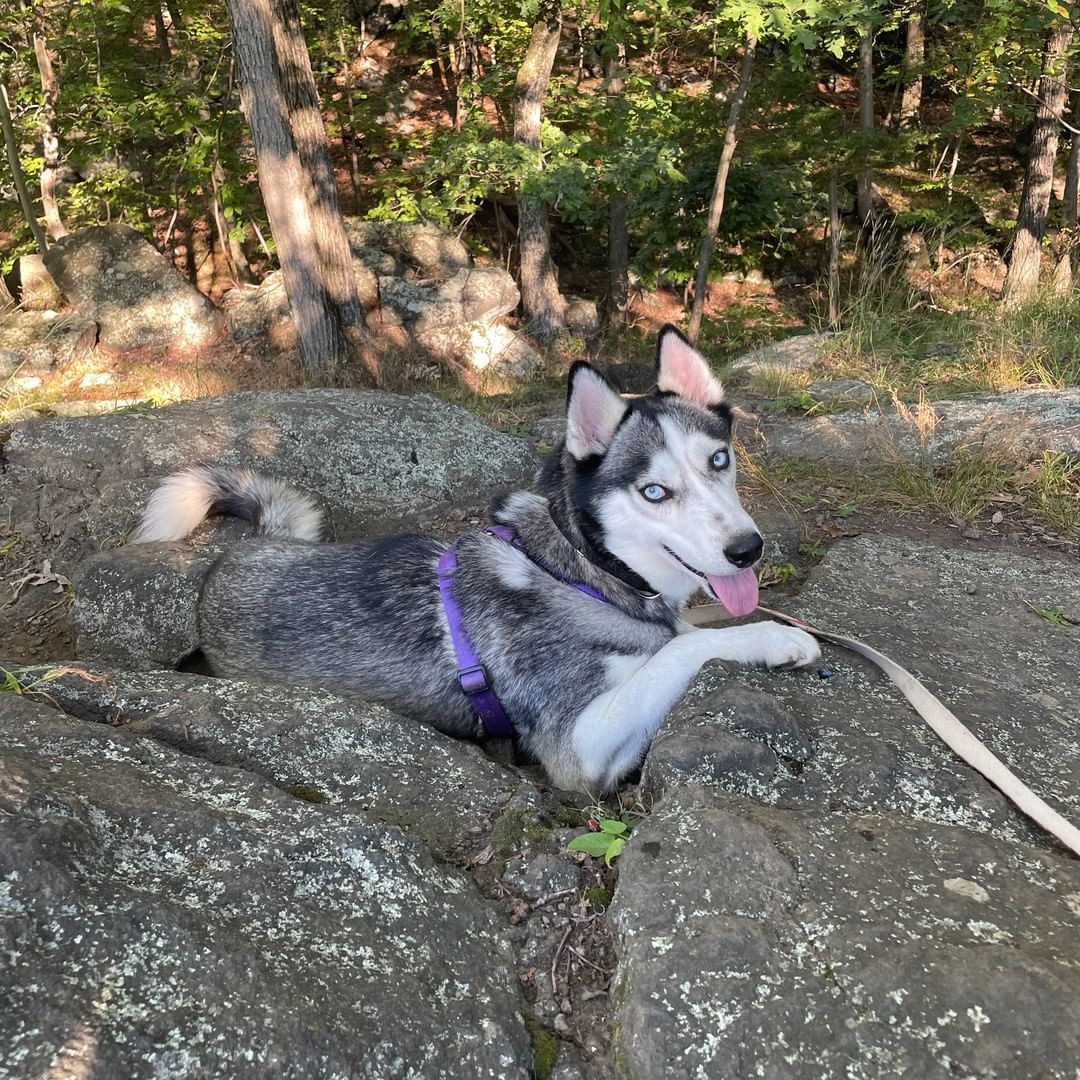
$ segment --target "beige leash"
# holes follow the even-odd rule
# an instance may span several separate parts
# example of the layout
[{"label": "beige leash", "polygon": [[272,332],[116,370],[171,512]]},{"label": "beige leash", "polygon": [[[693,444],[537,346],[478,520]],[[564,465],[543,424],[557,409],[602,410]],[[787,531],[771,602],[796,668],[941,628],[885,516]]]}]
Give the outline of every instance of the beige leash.
[{"label": "beige leash", "polygon": [[[760,606],[757,610],[812,634],[817,637],[850,650],[870,660],[885,672],[931,729],[963,760],[1003,792],[1020,810],[1074,853],[1080,856],[1080,830],[1051,807],[1022,781],[973,734],[951,711],[908,671],[883,654],[858,640],[820,630],[791,615]],[[722,605],[711,603],[685,611],[684,618],[695,626],[718,621],[712,613],[724,611]]]}]

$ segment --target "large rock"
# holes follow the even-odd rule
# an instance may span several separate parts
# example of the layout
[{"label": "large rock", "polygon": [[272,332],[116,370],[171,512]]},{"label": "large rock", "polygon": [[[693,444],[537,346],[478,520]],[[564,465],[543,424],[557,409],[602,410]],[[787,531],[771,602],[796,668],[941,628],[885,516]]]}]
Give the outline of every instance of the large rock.
[{"label": "large rock", "polygon": [[[820,627],[864,640],[913,672],[1000,757],[1061,812],[1080,821],[1080,652],[1075,629],[1055,626],[1031,609],[1059,609],[1080,618],[1080,577],[1072,560],[942,547],[878,535],[836,542],[792,607],[795,614]],[[645,764],[643,781],[654,796],[682,785],[715,784],[771,803],[893,813],[1034,843],[1049,842],[998,791],[954,756],[875,666],[841,649],[825,646],[826,680],[813,671],[767,673],[715,664],[705,668],[663,726]]]},{"label": "large rock", "polygon": [[528,1077],[532,1060],[508,945],[469,879],[437,863],[411,838],[356,811],[312,803],[243,770],[201,761],[131,733],[64,717],[28,698],[11,696],[0,717],[0,808],[5,839],[0,848],[0,1047],[0,1078],[35,1076],[289,1078]]},{"label": "large rock", "polygon": [[515,309],[521,296],[510,275],[497,266],[471,269],[462,269],[446,280],[435,284],[420,283],[398,278],[380,278],[380,292],[385,316],[392,316],[418,337],[437,331],[443,331],[468,323],[480,321],[490,323]]},{"label": "large rock", "polygon": [[46,267],[66,297],[82,314],[95,320],[100,327],[100,346],[114,353],[148,349],[181,353],[209,345],[221,336],[224,325],[222,314],[178,272],[171,262],[130,227],[118,224],[91,228],[70,234],[54,242],[44,257]]},{"label": "large rock", "polygon": [[471,268],[472,261],[464,242],[433,222],[366,221],[353,218],[345,218],[345,227],[354,256],[372,266],[384,266],[386,257],[396,260],[401,269],[412,269],[424,277],[445,278],[453,276],[458,270]]},{"label": "large rock", "polygon": [[67,313],[59,316],[55,311],[33,311],[13,311],[0,317],[0,379],[6,380],[16,375],[23,376],[42,375],[65,367],[72,362],[87,356],[94,349],[98,334],[97,323],[80,313]]},{"label": "large rock", "polygon": [[1080,863],[960,828],[928,824],[900,816],[777,809],[700,788],[685,788],[665,799],[636,831],[622,856],[612,916],[620,958],[616,981],[615,1056],[627,1080],[741,1080],[764,1076],[780,1080],[996,1077],[1072,1080],[1080,1053],[1080,997],[1075,990],[1080,958]]},{"label": "large rock", "polygon": [[121,545],[155,484],[166,474],[198,461],[255,467],[312,493],[326,510],[331,532],[339,537],[388,532],[451,508],[481,507],[496,489],[529,480],[536,463],[526,441],[494,432],[464,410],[424,395],[404,397],[386,393],[324,390],[242,392],[135,413],[43,422],[15,427],[5,448],[6,470],[0,477],[0,506],[14,529],[48,537],[57,567],[70,569],[89,553]]},{"label": "large rock", "polygon": [[729,367],[752,376],[779,370],[808,370],[823,359],[831,336],[828,332],[793,336],[741,355],[729,363]]},{"label": "large rock", "polygon": [[[294,324],[281,270],[274,270],[266,276],[258,286],[240,285],[228,291],[221,302],[231,337],[238,342],[264,337],[271,353],[286,353],[295,351],[298,346],[298,335]],[[373,270],[363,263],[354,259],[352,268],[358,296],[367,310],[377,298],[378,286]]]},{"label": "large rock", "polygon": [[24,311],[37,311],[58,310],[63,304],[64,298],[59,288],[45,267],[42,254],[35,253],[19,256],[6,276],[4,282],[12,296]]},{"label": "large rock", "polygon": [[[517,811],[541,805],[534,786],[494,763],[474,743],[453,739],[426,725],[395,714],[385,708],[317,690],[210,678],[164,671],[138,673],[95,664],[73,670],[59,664],[46,679],[50,701],[78,719],[104,723],[131,734],[150,737],[194,757],[246,770],[301,798],[352,811],[363,811],[370,819],[404,829],[441,855],[447,855],[468,831],[514,797]],[[43,676],[42,668],[23,677],[30,682]]]},{"label": "large rock", "polygon": [[939,460],[968,449],[975,453],[1013,451],[1028,457],[1039,457],[1044,451],[1080,456],[1080,388],[1059,390],[1028,390],[973,395],[962,399],[937,401],[926,407],[883,408],[806,418],[778,417],[766,420],[764,428],[770,456],[819,460],[843,466],[869,459],[887,460],[899,457],[913,460],[926,456]]},{"label": "large rock", "polygon": [[107,662],[135,668],[177,668],[198,646],[195,610],[205,574],[230,544],[255,534],[247,524],[230,520],[199,529],[190,541],[132,545],[93,554],[78,565],[72,574],[75,596],[70,618],[76,631],[76,655],[88,662]]},{"label": "large rock", "polygon": [[[875,667],[841,649],[826,648],[827,672],[765,673],[717,665],[705,668],[665,723],[644,764],[643,787],[657,805],[623,854],[613,922],[620,954],[616,1052],[627,1077],[790,1078],[909,1076],[945,1080],[956,1075],[1026,1077],[1029,1046],[1039,1045],[1038,1076],[1071,1079],[1080,1047],[1080,998],[1073,988],[1079,962],[1080,866],[944,746]],[[1080,656],[1074,630],[1041,618],[1032,608],[1080,614],[1080,584],[1074,562],[950,548],[875,535],[836,543],[792,608],[812,624],[865,640],[912,670],[1030,785],[1072,820],[1080,820]]]},{"label": "large rock", "polygon": [[507,327],[478,321],[454,326],[438,327],[415,335],[416,343],[437,358],[462,366],[467,371],[519,380],[527,379],[535,375],[543,363],[542,357],[524,338]]}]

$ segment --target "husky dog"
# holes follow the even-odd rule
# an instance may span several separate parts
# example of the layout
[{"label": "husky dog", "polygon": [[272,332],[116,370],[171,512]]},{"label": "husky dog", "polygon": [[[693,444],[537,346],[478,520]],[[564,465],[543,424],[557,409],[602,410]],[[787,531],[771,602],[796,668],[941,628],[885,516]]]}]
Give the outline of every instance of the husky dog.
[{"label": "husky dog", "polygon": [[[720,629],[693,629],[679,615],[689,596],[706,585],[735,617],[757,608],[756,564],[763,541],[736,494],[731,411],[707,363],[670,325],[657,338],[657,391],[645,396],[624,397],[591,365],[578,361],[569,372],[566,440],[545,459],[535,492],[519,491],[496,502],[491,515],[502,530],[467,533],[454,544],[453,593],[457,619],[523,749],[538,758],[556,786],[595,793],[608,789],[639,764],[662,720],[705,662],[713,658],[768,667],[811,664],[820,653],[812,636],[771,621]],[[199,643],[215,674],[313,685],[379,702],[455,736],[483,736],[483,726],[464,688],[457,640],[440,593],[439,571],[448,545],[420,534],[319,545],[321,514],[309,497],[249,471],[198,466],[167,478],[152,496],[133,542],[182,539],[209,514],[227,514],[253,521],[265,537],[240,544],[217,560],[204,583],[198,609]]]}]

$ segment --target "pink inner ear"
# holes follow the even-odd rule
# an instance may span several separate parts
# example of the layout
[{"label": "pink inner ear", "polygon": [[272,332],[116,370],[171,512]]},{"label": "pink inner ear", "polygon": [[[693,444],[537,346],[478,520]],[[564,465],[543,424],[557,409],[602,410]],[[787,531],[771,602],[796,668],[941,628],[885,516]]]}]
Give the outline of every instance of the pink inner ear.
[{"label": "pink inner ear", "polygon": [[605,452],[627,407],[626,403],[615,390],[594,372],[585,370],[576,376],[568,408],[566,445],[571,454],[580,459]]},{"label": "pink inner ear", "polygon": [[723,386],[712,374],[704,358],[676,334],[669,332],[662,338],[659,362],[658,390],[673,393],[703,405],[719,404],[723,399]]}]

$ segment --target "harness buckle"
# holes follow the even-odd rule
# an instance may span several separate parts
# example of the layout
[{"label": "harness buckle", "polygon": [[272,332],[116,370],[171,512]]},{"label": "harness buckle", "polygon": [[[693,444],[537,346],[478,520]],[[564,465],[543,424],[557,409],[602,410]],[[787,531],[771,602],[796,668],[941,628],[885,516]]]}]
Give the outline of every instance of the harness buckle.
[{"label": "harness buckle", "polygon": [[485,668],[481,663],[468,668],[460,669],[458,673],[459,684],[463,692],[470,697],[490,691],[491,687],[488,674]]}]

